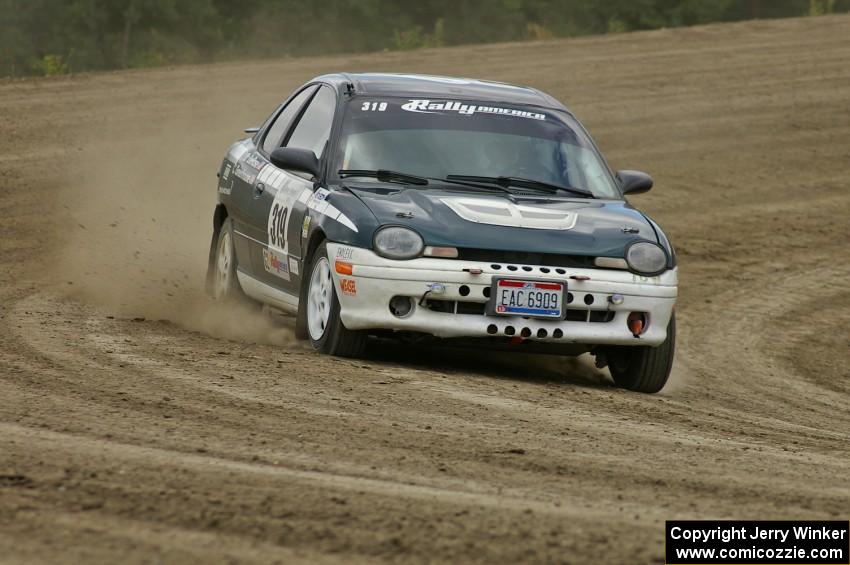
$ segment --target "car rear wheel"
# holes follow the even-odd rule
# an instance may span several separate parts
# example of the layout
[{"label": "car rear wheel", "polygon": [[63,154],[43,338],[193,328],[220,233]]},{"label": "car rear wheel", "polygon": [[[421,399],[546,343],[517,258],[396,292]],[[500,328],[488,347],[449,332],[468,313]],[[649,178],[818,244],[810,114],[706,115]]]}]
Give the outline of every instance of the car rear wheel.
[{"label": "car rear wheel", "polygon": [[606,354],[609,370],[617,386],[633,391],[647,393],[655,393],[660,391],[665,385],[669,377],[673,362],[675,347],[675,315],[672,315],[668,326],[666,339],[659,347],[633,346],[623,346],[607,348]]},{"label": "car rear wheel", "polygon": [[344,357],[356,357],[361,356],[365,348],[367,337],[364,332],[347,330],[340,319],[340,306],[333,283],[330,262],[327,255],[326,244],[322,243],[314,253],[310,270],[310,277],[302,293],[301,301],[305,304],[305,322],[308,338],[315,349],[323,353]]},{"label": "car rear wheel", "polygon": [[233,243],[233,230],[230,218],[226,218],[219,231],[215,254],[212,287],[213,298],[217,301],[245,300],[246,298],[238,282],[236,274],[236,258]]}]

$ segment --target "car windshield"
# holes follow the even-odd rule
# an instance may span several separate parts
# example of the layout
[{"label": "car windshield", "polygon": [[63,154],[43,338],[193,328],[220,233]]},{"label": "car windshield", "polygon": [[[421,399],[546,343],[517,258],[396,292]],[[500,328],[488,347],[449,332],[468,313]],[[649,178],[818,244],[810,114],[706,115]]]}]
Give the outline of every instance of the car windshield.
[{"label": "car windshield", "polygon": [[[600,198],[619,198],[620,194],[606,165],[579,124],[566,113],[519,105],[444,99],[423,99],[363,96],[353,98],[348,103],[343,122],[340,142],[334,170],[393,171],[430,178],[444,179],[450,175],[469,175],[485,177],[515,177],[585,190]],[[362,177],[365,182],[378,182],[373,178]]]}]

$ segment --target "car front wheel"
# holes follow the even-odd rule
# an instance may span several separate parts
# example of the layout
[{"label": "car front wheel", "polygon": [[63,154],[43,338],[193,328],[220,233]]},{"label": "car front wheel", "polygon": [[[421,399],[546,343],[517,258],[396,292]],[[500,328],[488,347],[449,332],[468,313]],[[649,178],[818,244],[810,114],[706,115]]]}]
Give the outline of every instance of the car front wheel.
[{"label": "car front wheel", "polygon": [[610,372],[616,385],[629,390],[646,393],[655,393],[660,391],[665,385],[669,377],[674,357],[676,332],[675,315],[672,315],[667,328],[667,338],[659,347],[636,346],[621,346],[607,348],[606,356]]},{"label": "car front wheel", "polygon": [[330,262],[327,255],[326,244],[322,243],[315,251],[311,264],[309,281],[304,287],[304,292],[300,300],[305,301],[305,322],[308,337],[314,349],[327,354],[344,357],[356,357],[361,356],[365,348],[367,337],[364,332],[347,330],[340,319],[340,306],[333,283]]}]

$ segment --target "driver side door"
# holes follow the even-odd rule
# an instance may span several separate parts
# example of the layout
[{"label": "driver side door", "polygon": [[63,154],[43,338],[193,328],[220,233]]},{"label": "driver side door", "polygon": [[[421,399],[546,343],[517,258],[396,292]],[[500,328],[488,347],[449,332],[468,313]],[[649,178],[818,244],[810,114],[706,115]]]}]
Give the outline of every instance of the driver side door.
[{"label": "driver side door", "polygon": [[257,203],[250,217],[257,233],[263,230],[265,234],[264,242],[254,260],[256,277],[262,282],[284,292],[292,298],[292,303],[297,303],[304,263],[302,244],[302,227],[307,209],[306,204],[316,185],[315,181],[306,174],[287,171],[280,169],[268,161],[268,155],[278,147],[294,147],[313,150],[321,160],[329,138],[337,102],[335,91],[326,85],[314,85],[307,100],[286,128],[278,130],[283,132],[278,141],[273,141],[271,134],[277,122],[271,127],[261,147],[265,163],[256,178],[254,192]]}]

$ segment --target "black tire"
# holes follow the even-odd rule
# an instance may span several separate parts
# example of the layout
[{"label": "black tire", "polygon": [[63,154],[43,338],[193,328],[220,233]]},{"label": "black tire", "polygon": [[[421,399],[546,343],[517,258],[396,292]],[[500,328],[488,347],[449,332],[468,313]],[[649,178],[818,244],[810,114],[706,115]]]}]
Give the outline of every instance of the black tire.
[{"label": "black tire", "polygon": [[325,307],[329,307],[327,322],[323,324],[319,323],[322,318],[318,310],[312,309],[309,302],[313,284],[317,285],[317,291],[321,286],[322,273],[316,273],[317,269],[330,269],[330,261],[327,255],[326,243],[324,241],[315,251],[311,259],[310,267],[307,271],[299,302],[299,316],[304,311],[304,322],[302,328],[314,349],[325,354],[343,357],[359,357],[364,353],[368,335],[364,332],[348,330],[343,324],[340,317],[340,305],[332,279],[326,287],[325,301]]},{"label": "black tire", "polygon": [[308,340],[310,336],[307,326],[307,319],[306,308],[307,302],[306,298],[310,279],[311,270],[306,269],[301,279],[299,294],[299,302],[296,317],[294,334],[297,340]]},{"label": "black tire", "polygon": [[[297,311],[294,332],[296,339],[301,340],[305,340],[309,339],[309,333],[307,329],[306,314],[306,304],[305,300],[299,300],[298,310]],[[306,292],[305,288],[309,281],[306,276],[305,276],[302,282],[299,296],[306,296]]]},{"label": "black tire", "polygon": [[233,244],[233,231],[231,219],[226,217],[219,231],[212,266],[211,294],[216,301],[231,301],[248,302],[247,298],[239,284],[236,273],[236,256]]},{"label": "black tire", "polygon": [[607,348],[606,355],[609,369],[614,381],[617,386],[633,391],[645,393],[655,393],[661,391],[668,380],[674,358],[676,333],[675,314],[671,317],[667,330],[667,338],[662,344],[656,347],[638,346],[623,346]]}]

